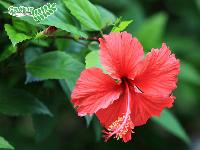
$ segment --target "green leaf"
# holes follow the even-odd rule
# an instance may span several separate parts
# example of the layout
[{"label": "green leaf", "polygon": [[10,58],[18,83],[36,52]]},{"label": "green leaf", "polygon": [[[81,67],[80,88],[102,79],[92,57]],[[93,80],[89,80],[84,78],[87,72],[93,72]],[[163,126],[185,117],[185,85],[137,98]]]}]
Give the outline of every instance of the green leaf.
[{"label": "green leaf", "polygon": [[64,0],[64,2],[73,15],[78,19],[85,28],[86,30],[93,31],[97,31],[101,30],[102,26],[101,17],[99,12],[97,8],[91,3],[87,0]]},{"label": "green leaf", "polygon": [[99,49],[99,42],[95,41],[93,41],[88,44],[88,49],[92,51],[98,51]]},{"label": "green leaf", "polygon": [[37,38],[31,40],[32,45],[33,44],[41,47],[49,47],[49,44],[47,40],[43,39],[35,39]]},{"label": "green leaf", "polygon": [[33,61],[26,65],[26,67],[27,71],[33,75],[35,77],[37,77],[43,79],[68,79],[70,80],[77,76],[77,73],[80,74],[80,70],[84,69],[83,68],[83,65],[79,62],[73,58],[69,55],[64,52],[58,51],[53,51],[55,52],[50,52],[42,55],[35,59]]},{"label": "green leaf", "polygon": [[29,47],[25,49],[24,56],[24,60],[26,64],[30,63],[32,61],[37,58],[41,55],[43,54],[43,52],[41,48],[37,47]]},{"label": "green leaf", "polygon": [[16,52],[17,50],[17,48],[11,45],[12,46],[10,46],[3,51],[0,55],[0,61],[2,61],[6,59]]},{"label": "green leaf", "polygon": [[14,147],[7,142],[4,138],[0,136],[0,148],[5,149],[10,149],[14,150]]},{"label": "green leaf", "polygon": [[196,4],[200,12],[200,1],[198,0],[196,0]]},{"label": "green leaf", "polygon": [[70,90],[71,91],[72,91],[76,83],[76,81],[79,77],[81,72],[84,68],[84,65],[80,63],[75,70],[77,71],[73,71],[75,72],[70,76],[66,77],[65,81],[67,84]]},{"label": "green leaf", "polygon": [[100,62],[99,53],[99,51],[93,51],[89,53],[88,53],[86,57],[85,56],[85,60],[86,66],[84,67],[89,68],[94,67],[102,69],[104,73],[108,73],[107,72],[103,67]]},{"label": "green leaf", "polygon": [[46,106],[35,97],[31,94],[23,90],[6,88],[4,87],[0,87],[0,112],[7,115],[13,116],[20,115],[39,114],[43,114],[51,116],[53,115],[51,113]]},{"label": "green leaf", "polygon": [[[66,81],[67,80],[59,80],[59,83],[64,92],[68,99],[72,98],[71,97],[71,92],[73,89],[73,87],[69,87]],[[75,86],[75,83],[74,84]]]},{"label": "green leaf", "polygon": [[102,28],[104,28],[111,25],[115,22],[116,18],[116,16],[114,14],[103,7],[96,5],[98,6],[96,6],[100,13],[102,22]]},{"label": "green leaf", "polygon": [[164,110],[161,115],[160,117],[153,117],[153,121],[154,121],[162,126],[167,130],[173,134],[178,137],[182,140],[188,144],[190,143],[190,140],[188,136],[183,128],[179,122],[173,114],[167,110]]},{"label": "green leaf", "polygon": [[35,36],[37,32],[37,30],[35,26],[24,21],[19,19],[20,18],[14,17],[12,19],[13,28],[14,26],[15,30],[21,33],[23,33],[30,36]]},{"label": "green leaf", "polygon": [[0,1],[0,5],[7,9],[8,9],[8,8],[10,5],[10,3],[2,1]]},{"label": "green leaf", "polygon": [[88,54],[87,55],[85,59],[86,67],[86,68],[90,68],[93,67],[102,68],[101,64],[100,63],[99,55],[99,51],[93,51]]},{"label": "green leaf", "polygon": [[[75,78],[73,81],[69,82],[69,80],[59,80],[60,85],[62,88],[68,99],[72,98],[71,97],[71,91],[73,90],[76,80]],[[93,116],[84,116],[84,118],[86,122],[87,127],[89,127],[93,119]],[[70,103],[73,108],[73,105],[70,101]]]},{"label": "green leaf", "polygon": [[[191,54],[196,54],[195,51],[198,52],[200,51],[200,45],[198,41],[199,40],[197,40],[193,38],[188,38],[187,36],[177,35],[177,33],[173,33],[173,34],[168,33],[167,37],[166,35],[165,37],[166,41],[169,45],[172,51],[173,51],[177,54],[184,55],[187,57],[193,55]],[[193,53],[190,53],[192,52],[187,50],[189,49],[193,51]]]},{"label": "green leaf", "polygon": [[16,45],[16,44],[28,39],[31,39],[32,37],[23,33],[20,33],[17,31],[16,30],[14,27],[8,24],[5,24],[4,26],[5,28],[5,32],[6,30],[8,37],[9,35],[9,38],[14,46]]},{"label": "green leaf", "polygon": [[71,33],[75,35],[75,36],[79,36],[87,38],[87,35],[83,32],[78,29],[78,28],[71,24],[71,19],[68,12],[66,10],[62,4],[58,4],[57,7],[57,11],[52,15],[48,17],[40,22],[39,23],[39,24],[51,26],[54,26],[58,28]]},{"label": "green leaf", "polygon": [[162,37],[164,33],[165,28],[167,21],[167,15],[164,13],[159,13],[149,18],[145,21],[143,23],[137,30],[136,32],[136,36],[142,44],[144,48],[145,52],[147,52],[152,48],[160,46],[162,41]]},{"label": "green leaf", "polygon": [[123,21],[118,24],[117,22],[118,25],[113,27],[112,31],[110,32],[120,32],[125,30],[129,25],[129,24],[133,22],[133,20],[129,20],[131,21]]},{"label": "green leaf", "polygon": [[[68,99],[71,99],[71,91],[73,90],[76,80],[75,78],[73,81],[69,82],[69,80],[59,80],[60,85],[66,95]],[[93,116],[84,116],[84,118],[86,122],[87,127],[89,127],[93,119]],[[70,101],[70,103],[73,108],[73,105]]]},{"label": "green leaf", "polygon": [[39,116],[34,116],[33,118],[33,122],[34,128],[36,132],[36,133],[35,137],[37,142],[40,142],[46,139],[52,132],[56,124],[56,120],[52,117],[41,115],[37,115]]},{"label": "green leaf", "polygon": [[182,114],[185,115],[193,115],[194,113],[194,112],[198,111],[199,107],[198,102],[199,102],[198,95],[195,90],[196,88],[197,87],[193,85],[184,81],[185,80],[179,80],[179,83],[177,88],[174,93],[174,96],[175,94],[177,98],[176,101],[176,109],[182,116]]},{"label": "green leaf", "polygon": [[93,119],[93,116],[86,116],[84,117],[86,121],[87,126],[88,128],[91,123]]},{"label": "green leaf", "polygon": [[75,66],[74,64],[74,71],[70,76],[66,76],[64,80],[60,81],[61,86],[63,89],[65,93],[68,97],[70,100],[71,93],[74,88],[75,85],[78,78],[79,78],[80,74],[84,68],[84,65],[76,60],[74,61],[77,62]]},{"label": "green leaf", "polygon": [[128,4],[126,8],[120,15],[123,16],[124,20],[128,20],[132,18],[134,19],[134,24],[130,24],[127,29],[127,31],[131,33],[135,33],[135,32],[139,26],[143,23],[144,19],[144,15],[145,17],[144,13],[145,13],[144,9],[145,9],[138,0],[133,0],[135,1],[131,1],[130,4]]},{"label": "green leaf", "polygon": [[180,79],[187,82],[197,85],[200,85],[200,75],[196,68],[192,65],[183,61],[181,61],[181,72],[179,76]]},{"label": "green leaf", "polygon": [[[32,61],[41,55],[42,55],[42,49],[37,47],[28,47],[30,48],[26,48],[24,54],[24,60],[26,64],[30,63]],[[26,79],[25,84],[27,84],[33,82],[38,82],[44,80],[39,78],[33,77],[28,71],[26,74]]]},{"label": "green leaf", "polygon": [[30,24],[36,26],[40,26],[38,27],[42,26],[36,22],[33,18],[34,17],[28,16],[23,16],[19,18],[19,19],[24,21]]},{"label": "green leaf", "polygon": [[102,135],[102,127],[99,121],[96,116],[95,116],[93,120],[95,133],[97,143],[98,142],[100,142]]},{"label": "green leaf", "polygon": [[63,51],[68,47],[71,42],[70,40],[66,41],[66,39],[56,39],[55,42],[55,44],[57,48],[59,51]]}]

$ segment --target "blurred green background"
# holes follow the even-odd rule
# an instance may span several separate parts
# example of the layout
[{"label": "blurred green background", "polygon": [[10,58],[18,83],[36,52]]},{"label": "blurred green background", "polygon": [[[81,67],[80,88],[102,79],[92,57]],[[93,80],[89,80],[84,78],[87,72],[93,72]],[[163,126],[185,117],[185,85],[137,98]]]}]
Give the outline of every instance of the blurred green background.
[{"label": "blurred green background", "polygon": [[[63,91],[64,82],[53,80],[47,80],[40,82],[33,82],[25,84],[26,80],[30,81],[31,76],[26,76],[25,63],[43,51],[47,52],[56,49],[64,49],[80,61],[84,63],[85,57],[90,50],[84,47],[83,45],[71,40],[61,39],[49,39],[30,43],[20,44],[16,52],[7,59],[0,62],[0,98],[11,93],[6,93],[6,88],[22,89],[30,92],[46,105],[55,117],[50,117],[34,113],[19,115],[6,115],[1,112],[0,119],[0,136],[4,137],[6,140],[18,150],[84,150],[113,150],[129,149],[138,150],[156,150],[154,149],[171,150],[200,150],[200,77],[200,0],[140,0],[91,0],[92,3],[102,6],[110,11],[117,17],[123,16],[123,20],[134,20],[126,30],[131,33],[139,39],[143,45],[146,52],[150,51],[151,47],[161,47],[161,42],[166,42],[171,49],[181,61],[181,72],[179,76],[178,87],[174,93],[176,100],[174,106],[171,110],[185,130],[191,140],[190,145],[175,136],[151,120],[145,125],[135,129],[135,133],[131,142],[125,143],[114,140],[104,143],[101,137],[100,127],[96,118],[93,119],[88,127],[85,119],[77,116],[70,102],[70,87]],[[6,10],[3,4],[10,1],[1,0],[0,7],[0,54],[2,54],[6,48],[12,50],[11,43],[4,29],[4,24],[11,24],[13,18],[6,13]],[[15,95],[9,95],[10,103],[17,108],[20,103],[14,101],[22,95],[24,91],[14,91]],[[0,108],[1,110],[12,109],[9,107],[3,107],[4,102],[0,100]],[[23,4],[24,0],[12,0],[12,2],[19,5]],[[40,5],[48,1],[38,1],[36,5]],[[165,124],[170,125],[170,120],[165,120]],[[23,96],[25,101],[29,96]],[[25,112],[27,106],[22,106]],[[12,110],[5,112],[9,114]],[[48,114],[47,111],[42,114]],[[105,32],[109,32],[108,28]],[[34,78],[32,81],[38,80]]]}]

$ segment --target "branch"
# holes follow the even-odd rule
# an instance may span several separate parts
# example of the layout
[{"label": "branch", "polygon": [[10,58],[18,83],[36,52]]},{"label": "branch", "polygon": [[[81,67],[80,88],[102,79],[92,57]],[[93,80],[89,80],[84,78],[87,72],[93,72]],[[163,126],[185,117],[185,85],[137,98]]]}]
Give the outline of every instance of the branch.
[{"label": "branch", "polygon": [[75,41],[81,44],[86,45],[78,40],[87,41],[95,41],[99,42],[98,39],[99,37],[98,36],[86,38],[82,37],[76,38],[70,35],[58,36],[52,35],[52,32],[53,34],[56,30],[57,32],[57,28],[53,26],[50,26],[44,30],[43,33],[44,34],[48,36],[50,38],[59,38],[70,39]]},{"label": "branch", "polygon": [[62,38],[69,39],[77,41],[78,40],[82,40],[85,41],[83,40],[88,41],[97,41],[98,43],[98,37],[94,37],[86,38],[82,37],[78,38],[74,38],[73,36],[67,35],[65,36],[50,36],[48,37],[58,38]]}]

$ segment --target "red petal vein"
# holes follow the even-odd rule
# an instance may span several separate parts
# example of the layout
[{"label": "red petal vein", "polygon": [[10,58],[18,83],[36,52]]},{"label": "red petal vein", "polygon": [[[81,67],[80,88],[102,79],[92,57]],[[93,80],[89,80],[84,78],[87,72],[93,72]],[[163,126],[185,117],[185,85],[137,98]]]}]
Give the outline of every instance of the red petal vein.
[{"label": "red petal vein", "polygon": [[101,69],[95,68],[89,68],[91,69],[87,69],[82,72],[80,77],[77,82],[72,94],[72,102],[77,109],[78,114],[79,116],[90,115],[96,112],[100,109],[102,108],[106,108],[111,104],[117,99],[118,99],[121,93],[121,87],[109,76],[103,73]]}]

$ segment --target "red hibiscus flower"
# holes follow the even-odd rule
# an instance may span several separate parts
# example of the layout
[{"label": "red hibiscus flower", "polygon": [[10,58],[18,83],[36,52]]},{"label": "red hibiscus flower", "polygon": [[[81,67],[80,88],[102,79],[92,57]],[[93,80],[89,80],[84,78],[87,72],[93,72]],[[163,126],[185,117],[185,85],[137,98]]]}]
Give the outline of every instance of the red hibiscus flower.
[{"label": "red hibiscus flower", "polygon": [[132,38],[131,34],[125,32],[120,33],[111,33],[99,39],[100,43],[100,59],[102,65],[108,73],[106,75],[100,68],[92,68],[84,70],[81,74],[72,93],[72,102],[77,110],[79,116],[82,116],[96,114],[101,123],[105,127],[104,134],[106,142],[112,136],[118,139],[122,138],[124,142],[131,140],[131,134],[134,127],[146,124],[147,120],[153,116],[159,116],[163,109],[172,107],[175,98],[172,94],[172,91],[176,88],[177,76],[179,72],[180,65],[179,62],[171,52],[169,48],[163,43],[160,49],[153,49],[147,54],[145,60],[142,46],[136,38]]}]

